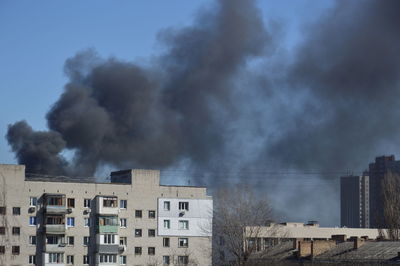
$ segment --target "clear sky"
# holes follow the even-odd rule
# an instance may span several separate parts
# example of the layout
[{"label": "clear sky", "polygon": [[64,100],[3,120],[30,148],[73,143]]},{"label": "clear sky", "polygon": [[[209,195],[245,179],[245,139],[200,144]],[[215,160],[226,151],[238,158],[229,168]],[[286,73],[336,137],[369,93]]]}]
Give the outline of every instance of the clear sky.
[{"label": "clear sky", "polygon": [[[103,57],[113,56],[126,61],[143,62],[157,54],[160,48],[157,43],[157,33],[164,28],[185,26],[192,23],[197,10],[209,4],[209,0],[129,1],[122,0],[118,1],[91,0],[81,1],[25,1],[3,0],[0,4],[0,81],[0,163],[17,163],[4,137],[8,125],[24,118],[36,130],[47,129],[45,117],[46,113],[62,92],[66,79],[63,72],[64,61],[79,51],[89,48],[94,48]],[[302,29],[306,24],[322,14],[324,10],[332,5],[332,0],[264,0],[258,2],[266,24],[274,20],[285,27],[285,45],[290,48],[300,40]]]}]

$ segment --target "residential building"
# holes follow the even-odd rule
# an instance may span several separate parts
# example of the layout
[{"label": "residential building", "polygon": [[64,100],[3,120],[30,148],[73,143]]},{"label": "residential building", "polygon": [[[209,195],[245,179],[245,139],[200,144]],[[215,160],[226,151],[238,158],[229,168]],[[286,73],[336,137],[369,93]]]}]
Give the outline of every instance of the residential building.
[{"label": "residential building", "polygon": [[184,265],[188,264],[211,265],[211,246],[212,198],[208,196],[204,187],[177,186],[160,185],[160,172],[155,170],[126,170],[111,173],[110,182],[100,182],[90,179],[34,175],[25,172],[25,165],[0,165],[0,265],[42,265],[47,266],[80,265]]},{"label": "residential building", "polygon": [[341,225],[342,227],[359,228],[369,228],[369,178],[368,173],[365,173],[361,176],[355,176],[353,175],[341,177],[340,182]]},{"label": "residential building", "polygon": [[396,174],[400,174],[400,161],[396,161],[394,154],[389,156],[385,156],[377,157],[374,163],[369,163],[369,185],[370,191],[369,195],[370,213],[370,228],[385,228],[386,224],[384,220],[383,211],[383,205],[382,186],[382,182],[386,174],[390,172]]}]

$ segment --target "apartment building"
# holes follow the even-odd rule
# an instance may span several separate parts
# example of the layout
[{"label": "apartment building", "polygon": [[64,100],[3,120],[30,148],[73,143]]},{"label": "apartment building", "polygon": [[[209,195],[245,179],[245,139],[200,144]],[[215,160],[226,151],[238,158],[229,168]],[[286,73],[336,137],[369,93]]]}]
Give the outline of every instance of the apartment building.
[{"label": "apartment building", "polygon": [[369,178],[368,173],[365,173],[361,176],[355,176],[353,175],[341,177],[340,182],[340,187],[341,225],[342,227],[357,228],[369,228],[369,207]]},{"label": "apartment building", "polygon": [[110,182],[96,182],[92,179],[82,179],[26,174],[24,165],[0,165],[0,266],[33,265],[57,266],[66,265],[192,265],[211,265],[211,248],[212,198],[208,196],[204,187],[168,186],[160,185],[160,172],[153,170],[126,170],[111,173]]}]

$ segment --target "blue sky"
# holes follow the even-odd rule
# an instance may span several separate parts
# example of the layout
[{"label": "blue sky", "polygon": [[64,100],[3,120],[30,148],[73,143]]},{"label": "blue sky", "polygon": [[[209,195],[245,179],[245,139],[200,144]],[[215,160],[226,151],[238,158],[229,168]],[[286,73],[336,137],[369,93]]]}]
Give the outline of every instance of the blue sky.
[{"label": "blue sky", "polygon": [[[158,53],[161,47],[157,42],[157,34],[160,30],[170,27],[180,27],[191,24],[198,9],[209,5],[213,1],[205,0],[192,1],[182,0],[156,1],[96,1],[92,0],[82,1],[22,1],[2,0],[0,4],[0,108],[0,163],[17,163],[4,137],[6,133],[8,124],[24,119],[36,130],[43,130],[47,129],[45,117],[46,113],[62,92],[66,79],[63,70],[64,61],[79,51],[92,47],[103,57],[115,56],[119,59],[141,63]],[[302,32],[308,23],[323,14],[324,10],[332,5],[332,0],[266,0],[258,2],[265,22],[275,21],[282,25],[285,33],[285,41],[283,45],[290,48],[296,45],[301,39]]]}]

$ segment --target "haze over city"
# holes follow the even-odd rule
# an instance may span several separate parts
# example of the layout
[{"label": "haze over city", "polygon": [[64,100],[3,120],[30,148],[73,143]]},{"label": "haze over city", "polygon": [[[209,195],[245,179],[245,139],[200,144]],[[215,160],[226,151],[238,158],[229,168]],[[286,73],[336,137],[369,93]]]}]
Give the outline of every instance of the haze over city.
[{"label": "haze over city", "polygon": [[133,2],[102,2],[94,1],[57,3],[46,1],[40,3],[5,1],[0,4],[0,59],[1,92],[0,141],[0,163],[27,164],[27,172],[56,175],[104,177],[111,170],[130,168],[161,169],[162,182],[208,186],[212,189],[229,184],[244,183],[254,186],[261,196],[267,195],[279,218],[291,221],[319,220],[322,225],[339,225],[339,177],[349,173],[360,174],[377,155],[398,154],[399,114],[398,108],[400,59],[399,49],[400,1],[314,1],[308,0],[288,1],[176,1],[159,1]]}]

